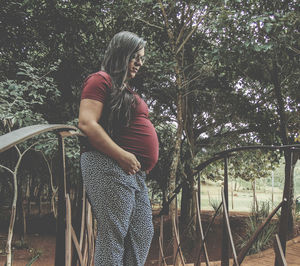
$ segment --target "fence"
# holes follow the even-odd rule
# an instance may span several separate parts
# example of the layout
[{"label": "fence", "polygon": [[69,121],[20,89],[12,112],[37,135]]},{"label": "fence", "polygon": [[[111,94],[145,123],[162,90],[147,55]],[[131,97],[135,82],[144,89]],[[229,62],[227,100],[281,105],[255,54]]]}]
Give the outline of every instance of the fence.
[{"label": "fence", "polygon": [[[198,177],[197,208],[197,215],[201,240],[198,257],[195,264],[200,266],[201,260],[201,254],[204,254],[206,265],[210,265],[208,251],[206,247],[206,239],[210,228],[214,222],[218,211],[222,207],[223,211],[222,256],[221,265],[229,265],[230,247],[233,257],[234,265],[241,265],[245,257],[251,246],[265,227],[271,220],[277,211],[281,209],[279,233],[276,237],[274,246],[276,253],[276,260],[275,265],[287,265],[284,257],[287,237],[289,207],[291,207],[290,200],[290,187],[291,183],[293,154],[295,151],[300,149],[300,145],[289,145],[285,146],[259,146],[241,147],[224,151],[217,154],[212,158],[200,164],[195,170],[200,173],[205,167],[218,160],[224,160],[224,186],[221,192],[222,201],[217,209],[213,218],[204,233],[202,226],[200,204],[200,180]],[[282,201],[269,215],[249,240],[247,245],[237,254],[231,231],[228,208],[228,158],[239,152],[256,149],[275,150],[283,150],[285,154],[287,164],[286,168],[284,189]],[[81,225],[77,233],[72,226],[72,215],[70,199],[69,181],[66,175],[65,154],[65,150],[64,139],[68,137],[82,136],[75,126],[63,125],[36,125],[19,129],[4,135],[0,137],[0,153],[1,153],[45,132],[55,132],[57,136],[60,156],[59,167],[58,200],[55,261],[55,265],[65,265],[67,266],[76,264],[85,265],[92,265],[94,254],[94,226],[91,209],[83,190],[82,194]],[[6,250],[7,254],[7,266],[12,265],[11,250],[11,244],[15,219],[16,207],[16,194],[17,186],[16,179],[14,179],[14,186],[15,190]],[[182,264],[185,265],[185,263],[180,246],[180,241],[178,231],[177,217],[172,222],[175,233],[175,241],[178,248],[174,258],[174,265],[178,257]],[[166,261],[164,256],[163,237],[163,214],[161,217],[159,243],[159,265],[166,265]],[[169,199],[168,204],[176,198],[176,194],[180,191],[181,185],[175,191],[174,195]]]}]

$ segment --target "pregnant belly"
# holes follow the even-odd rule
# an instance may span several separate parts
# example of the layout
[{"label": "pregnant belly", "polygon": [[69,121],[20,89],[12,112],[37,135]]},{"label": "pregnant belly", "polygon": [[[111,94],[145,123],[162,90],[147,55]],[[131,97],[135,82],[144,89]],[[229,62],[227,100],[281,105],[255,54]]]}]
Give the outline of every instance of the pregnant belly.
[{"label": "pregnant belly", "polygon": [[117,142],[121,147],[130,152],[136,155],[140,161],[142,165],[142,170],[150,170],[154,167],[157,162],[158,158],[158,153],[159,147],[157,135],[154,127],[148,118],[141,118],[135,120],[128,128],[124,128],[118,138]]}]

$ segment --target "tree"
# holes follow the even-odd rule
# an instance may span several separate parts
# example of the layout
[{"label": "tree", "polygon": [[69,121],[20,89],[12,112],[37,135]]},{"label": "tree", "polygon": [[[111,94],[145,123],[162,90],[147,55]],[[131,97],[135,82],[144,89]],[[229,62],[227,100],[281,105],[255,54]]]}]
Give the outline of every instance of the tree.
[{"label": "tree", "polygon": [[[0,119],[2,131],[6,132],[11,131],[16,128],[37,123],[46,123],[46,122],[41,113],[35,113],[36,106],[44,104],[46,100],[52,97],[57,97],[59,94],[52,79],[43,75],[36,69],[25,63],[20,63],[18,75],[21,76],[19,81],[13,80],[8,80],[0,83],[0,91],[1,113]],[[13,176],[13,180],[11,181],[13,189],[13,196],[11,208],[11,216],[6,249],[7,257],[7,265],[12,265],[11,246],[16,214],[17,204],[19,208],[20,219],[23,224],[23,230],[21,237],[26,233],[26,226],[25,213],[23,207],[23,197],[21,181],[18,182],[19,171],[22,160],[27,152],[32,149],[35,145],[44,139],[37,140],[33,138],[32,143],[15,146],[15,149],[17,153],[13,169],[2,164],[0,164],[0,168],[6,170]],[[50,67],[50,71],[54,71],[56,67],[55,65]],[[9,156],[9,160],[14,157]],[[10,160],[7,164],[11,164]]]},{"label": "tree", "polygon": [[[234,92],[245,99],[254,109],[244,112],[243,120],[250,125],[256,125],[256,141],[266,144],[293,144],[299,124],[299,94],[298,90],[299,70],[299,57],[300,53],[297,42],[297,27],[299,23],[299,12],[296,6],[296,1],[286,1],[266,2],[246,1],[232,2],[228,1],[220,15],[216,20],[213,36],[217,37],[219,41],[216,45],[216,61],[223,67],[226,74],[232,76],[229,71],[235,74],[237,85]],[[299,153],[295,152],[293,158],[292,169],[299,158]],[[290,197],[289,204],[293,203],[293,182]],[[291,157],[285,152],[286,166]],[[292,228],[292,217],[290,212],[289,228]]]}]

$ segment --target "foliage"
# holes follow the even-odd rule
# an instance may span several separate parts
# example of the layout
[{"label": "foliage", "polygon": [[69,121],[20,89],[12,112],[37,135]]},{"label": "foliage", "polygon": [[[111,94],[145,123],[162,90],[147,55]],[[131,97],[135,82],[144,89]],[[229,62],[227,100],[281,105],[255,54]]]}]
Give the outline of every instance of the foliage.
[{"label": "foliage", "polygon": [[[113,35],[122,30],[130,30],[144,37],[147,42],[147,61],[132,84],[146,98],[151,110],[151,120],[156,127],[160,140],[160,160],[148,177],[153,190],[165,199],[171,170],[175,140],[180,140],[180,161],[176,176],[176,183],[184,181],[188,186],[184,193],[183,204],[189,205],[195,179],[193,168],[220,151],[238,146],[258,144],[291,144],[299,142],[299,72],[299,11],[296,0],[282,1],[206,1],[156,1],[152,0],[76,1],[17,1],[1,1],[1,27],[0,66],[0,104],[1,133],[24,126],[40,123],[71,123],[76,125],[82,82],[87,75],[98,70],[107,45]],[[230,175],[247,180],[268,175],[282,154],[250,152],[229,159]],[[68,176],[75,184],[80,183],[78,139],[67,138],[66,146]],[[35,149],[43,152],[50,165],[54,165],[57,158],[57,148],[55,142],[42,142]],[[201,174],[201,178],[223,179],[223,162],[219,161],[208,167]],[[38,168],[42,182],[48,182],[42,176],[50,175],[48,171]],[[182,130],[176,137],[176,127],[182,125]],[[45,134],[41,140],[54,137]],[[44,160],[41,154],[37,162]],[[40,163],[41,168],[48,166]]]},{"label": "foliage", "polygon": [[18,64],[19,70],[17,73],[17,80],[7,80],[0,83],[0,119],[3,131],[7,131],[26,126],[41,123],[47,123],[43,114],[39,111],[43,105],[52,100],[55,100],[60,94],[54,82],[53,78],[46,76],[51,72],[57,70],[57,62],[45,70],[35,68],[24,62]]},{"label": "foliage", "polygon": [[43,252],[41,250],[37,249],[30,249],[30,251],[32,254],[31,259],[26,265],[26,266],[30,266],[41,256]]},{"label": "foliage", "polygon": [[[237,235],[237,246],[241,249],[246,246],[248,241],[260,225],[265,218],[269,215],[270,205],[269,207],[269,202],[262,202],[260,206],[258,206],[258,211],[256,211],[254,205],[252,208],[252,213],[247,222],[245,228],[243,235]],[[271,246],[275,234],[277,229],[277,222],[271,221],[263,230],[259,235],[254,243],[249,250],[248,255],[252,254],[257,253]]]},{"label": "foliage", "polygon": [[222,206],[219,208],[221,202],[220,201],[216,199],[211,199],[209,196],[209,203],[210,205],[216,213],[217,216],[221,214],[222,212],[222,210],[223,206]]}]

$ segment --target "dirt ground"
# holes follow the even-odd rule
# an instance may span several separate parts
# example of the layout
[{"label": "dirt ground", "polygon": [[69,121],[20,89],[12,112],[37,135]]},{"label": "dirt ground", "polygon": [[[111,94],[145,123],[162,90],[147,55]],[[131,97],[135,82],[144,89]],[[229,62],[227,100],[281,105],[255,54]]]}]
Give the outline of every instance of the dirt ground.
[{"label": "dirt ground", "polygon": [[[55,251],[55,221],[53,217],[46,215],[39,219],[37,215],[28,220],[28,233],[22,244],[19,240],[17,230],[15,230],[13,245],[13,265],[18,266],[31,265],[50,266],[54,265]],[[221,216],[219,216],[210,230],[207,239],[207,248],[210,261],[219,260],[221,256],[222,222]],[[243,192],[234,194],[235,202],[235,209],[230,209],[230,223],[234,235],[243,233],[245,222],[250,212],[239,211],[235,211],[238,205],[245,205],[246,201],[251,201],[251,199],[245,197]],[[153,221],[155,229],[155,233],[149,253],[146,266],[152,266],[157,264],[159,253],[159,247],[158,242],[160,219],[156,217],[157,211],[153,211],[154,217]],[[171,223],[169,217],[164,217],[164,254],[167,258],[167,263],[171,264],[172,247],[171,234]],[[184,253],[186,259],[190,263],[196,260],[198,252],[198,247],[199,239],[196,239],[194,243],[187,243],[185,236],[185,231],[181,235],[181,242],[185,248]],[[4,266],[6,261],[5,247],[7,236],[7,225],[2,224],[0,220],[0,266]],[[211,210],[201,211],[204,231],[205,231],[209,221],[214,214]],[[210,195],[204,190],[202,191],[203,195],[203,204],[204,206],[209,197],[214,198],[219,192],[219,188],[215,188],[215,194],[210,187]],[[48,212],[51,209],[45,206],[41,209]]]},{"label": "dirt ground", "polygon": [[[48,218],[46,225],[46,220],[42,221],[38,226],[38,221],[34,220],[29,228],[31,232],[26,237],[22,248],[18,248],[21,244],[18,238],[17,233],[14,238],[13,261],[13,266],[19,266],[30,265],[31,260],[32,265],[49,266],[54,265],[55,251],[55,224],[51,224]],[[207,249],[214,252],[209,252],[209,256],[211,260],[218,260],[221,253],[220,240],[222,235],[221,233],[222,223],[220,217],[219,217],[212,228],[207,241]],[[154,218],[155,233],[147,261],[145,266],[157,265],[159,244],[158,243],[160,218]],[[171,223],[169,218],[165,217],[164,228],[164,244],[165,256],[171,258],[172,251],[170,238],[171,232]],[[233,228],[237,229],[241,225],[243,224],[243,220],[247,217],[246,213],[241,212],[232,214],[231,223]],[[5,232],[0,232],[0,266],[4,265],[6,260],[5,251],[5,244],[7,236],[6,236]],[[207,226],[207,220],[212,216],[212,212],[208,211],[202,213],[204,228]],[[197,246],[190,250],[190,254],[188,256],[192,261],[197,255]],[[44,229],[44,233],[42,234],[38,232],[39,228]],[[184,243],[184,238],[180,240]],[[166,261],[172,262],[170,259]]]}]

